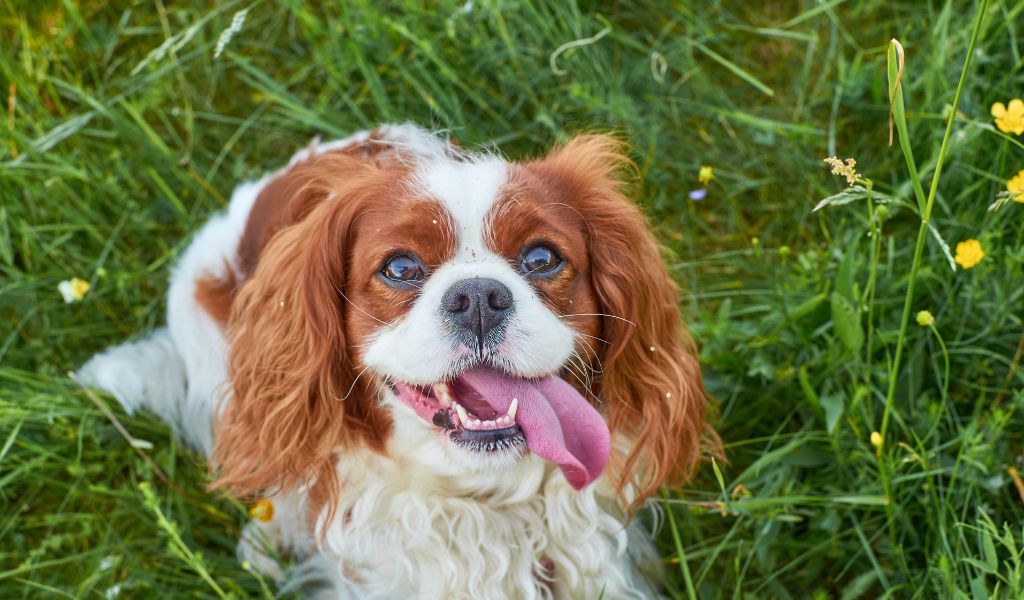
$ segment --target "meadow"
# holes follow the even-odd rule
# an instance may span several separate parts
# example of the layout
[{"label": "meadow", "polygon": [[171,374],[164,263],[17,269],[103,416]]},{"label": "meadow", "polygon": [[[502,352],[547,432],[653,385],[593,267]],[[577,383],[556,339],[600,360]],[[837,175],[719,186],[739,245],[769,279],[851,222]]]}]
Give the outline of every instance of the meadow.
[{"label": "meadow", "polygon": [[[103,347],[160,326],[170,266],[193,230],[222,206],[237,181],[258,176],[316,136],[335,137],[382,122],[409,121],[451,132],[465,146],[496,147],[513,158],[532,156],[580,131],[610,131],[628,141],[637,169],[633,192],[665,246],[664,258],[683,289],[683,310],[697,341],[727,460],[705,462],[694,482],[660,494],[658,528],[665,592],[675,598],[1024,598],[1024,489],[1021,433],[1024,429],[1024,205],[1004,193],[1024,184],[1024,109],[1009,101],[1024,95],[1024,0],[826,0],[558,2],[493,0],[420,2],[181,1],[6,0],[0,3],[0,513],[0,598],[272,597],[277,588],[235,560],[234,545],[249,508],[224,494],[205,491],[206,466],[149,414],[126,415],[105,398],[136,442],[134,449],[67,373]],[[823,158],[855,159],[857,175],[833,175]]]}]

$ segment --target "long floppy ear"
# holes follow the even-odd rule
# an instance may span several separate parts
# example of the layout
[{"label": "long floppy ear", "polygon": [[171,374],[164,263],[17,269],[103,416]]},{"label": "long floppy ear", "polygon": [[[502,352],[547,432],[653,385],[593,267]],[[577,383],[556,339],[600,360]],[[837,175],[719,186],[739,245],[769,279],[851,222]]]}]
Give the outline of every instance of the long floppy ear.
[{"label": "long floppy ear", "polygon": [[[358,382],[345,336],[345,261],[350,225],[373,176],[374,167],[347,157],[327,157],[307,168],[305,185],[288,198],[276,198],[274,202],[291,202],[290,224],[277,232],[261,251],[256,268],[235,297],[228,329],[230,397],[217,423],[212,464],[218,478],[214,485],[226,488],[244,497],[310,484],[313,507],[329,502],[339,490],[334,460],[336,447],[362,443],[379,450],[390,424],[369,390]],[[318,168],[324,173],[345,173],[345,178],[318,176]]]},{"label": "long floppy ear", "polygon": [[632,166],[619,141],[605,135],[584,135],[576,138],[541,161],[548,172],[557,176],[589,225],[591,281],[603,313],[601,338],[606,342],[601,359],[602,372],[597,392],[605,407],[613,437],[613,453],[609,472],[623,498],[635,507],[665,483],[681,483],[695,472],[705,439],[713,449],[718,447],[718,437],[705,421],[707,402],[695,347],[680,316],[678,288],[669,275],[643,213],[623,193],[622,173]]}]

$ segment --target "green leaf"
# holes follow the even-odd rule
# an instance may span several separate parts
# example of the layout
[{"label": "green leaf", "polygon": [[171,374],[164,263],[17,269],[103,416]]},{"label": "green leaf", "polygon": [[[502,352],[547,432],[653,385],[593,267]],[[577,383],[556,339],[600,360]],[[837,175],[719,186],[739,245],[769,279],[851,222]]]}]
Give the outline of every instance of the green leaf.
[{"label": "green leaf", "polygon": [[1015,540],[1014,533],[1010,528],[1009,524],[1005,523],[1003,525],[1003,535],[999,537],[1000,541],[1008,550],[1011,556],[1017,556],[1018,553]]},{"label": "green leaf", "polygon": [[905,157],[919,209],[923,213],[926,202],[925,196],[911,148],[905,112],[904,97],[904,88],[902,84],[906,77],[906,73],[903,69],[904,63],[904,54],[902,46],[894,37],[890,42],[887,52],[888,88],[890,102],[891,116],[897,132],[901,149]]},{"label": "green leaf", "polygon": [[830,299],[833,323],[837,334],[844,346],[852,352],[857,352],[861,347],[864,341],[858,313],[851,302],[837,292],[833,292]]},{"label": "green leaf", "polygon": [[989,600],[990,598],[997,597],[990,594],[984,576],[974,577],[970,582],[970,587],[973,600]]},{"label": "green leaf", "polygon": [[838,393],[825,395],[820,398],[820,402],[825,414],[826,427],[829,434],[833,433],[844,411],[844,402],[843,395]]},{"label": "green leaf", "polygon": [[928,222],[928,227],[929,231],[932,235],[939,245],[951,269],[955,272],[956,270],[956,264],[953,256],[952,256],[950,248],[939,232],[932,223]]},{"label": "green leaf", "polygon": [[[812,212],[831,206],[841,206],[858,201],[863,201],[867,199],[869,195],[866,187],[860,184],[855,184],[821,200],[813,207]],[[897,197],[882,193],[874,189],[870,195],[875,203],[880,204],[903,206],[911,206],[908,202]]]},{"label": "green leaf", "polygon": [[721,490],[724,495],[725,491],[724,479],[716,460],[712,456],[712,465],[715,476]]},{"label": "green leaf", "polygon": [[874,506],[884,506],[886,503],[886,499],[884,496],[876,495],[845,495],[841,496],[835,496],[831,497],[831,501],[841,504],[863,505]]},{"label": "green leaf", "polygon": [[810,298],[791,310],[789,314],[791,322],[796,322],[815,311],[818,307],[827,297],[827,293],[821,293]]},{"label": "green leaf", "polygon": [[835,281],[835,291],[840,294],[852,304],[858,302],[854,292],[854,264],[855,248],[847,248],[838,268]]},{"label": "green leaf", "polygon": [[862,185],[858,184],[845,188],[837,193],[823,199],[816,204],[812,210],[813,213],[825,207],[834,206],[840,206],[861,200],[865,200],[868,196],[867,188]]},{"label": "green leaf", "polygon": [[802,365],[798,371],[798,378],[800,386],[808,402],[817,410],[821,410],[820,400],[809,379],[806,365]]},{"label": "green leaf", "polygon": [[966,563],[985,573],[993,574],[997,572],[993,569],[986,563],[977,559],[971,558],[962,558],[961,560]]},{"label": "green leaf", "polygon": [[774,90],[762,82],[753,75],[728,59],[696,40],[691,40],[691,44],[700,51],[767,96],[772,97],[775,95]]},{"label": "green leaf", "polygon": [[990,532],[986,530],[981,530],[982,545],[985,561],[986,563],[993,572],[997,571],[999,565],[997,552]]}]

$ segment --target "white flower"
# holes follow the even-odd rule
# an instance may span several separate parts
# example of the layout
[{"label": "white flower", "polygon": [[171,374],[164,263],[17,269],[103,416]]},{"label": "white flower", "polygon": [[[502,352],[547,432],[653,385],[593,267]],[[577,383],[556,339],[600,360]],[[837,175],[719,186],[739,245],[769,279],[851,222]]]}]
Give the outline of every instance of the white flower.
[{"label": "white flower", "polygon": [[86,281],[75,277],[71,279],[62,281],[58,285],[58,290],[61,294],[64,300],[68,304],[79,301],[85,296],[92,286]]}]

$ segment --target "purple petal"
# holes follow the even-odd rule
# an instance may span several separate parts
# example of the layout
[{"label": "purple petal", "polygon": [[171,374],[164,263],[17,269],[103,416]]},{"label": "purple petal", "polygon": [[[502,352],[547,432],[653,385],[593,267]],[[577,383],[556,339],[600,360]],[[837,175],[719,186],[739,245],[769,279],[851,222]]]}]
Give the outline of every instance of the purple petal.
[{"label": "purple petal", "polygon": [[705,199],[707,195],[707,188],[700,188],[698,189],[692,190],[688,193],[689,199],[696,201],[700,201]]}]

